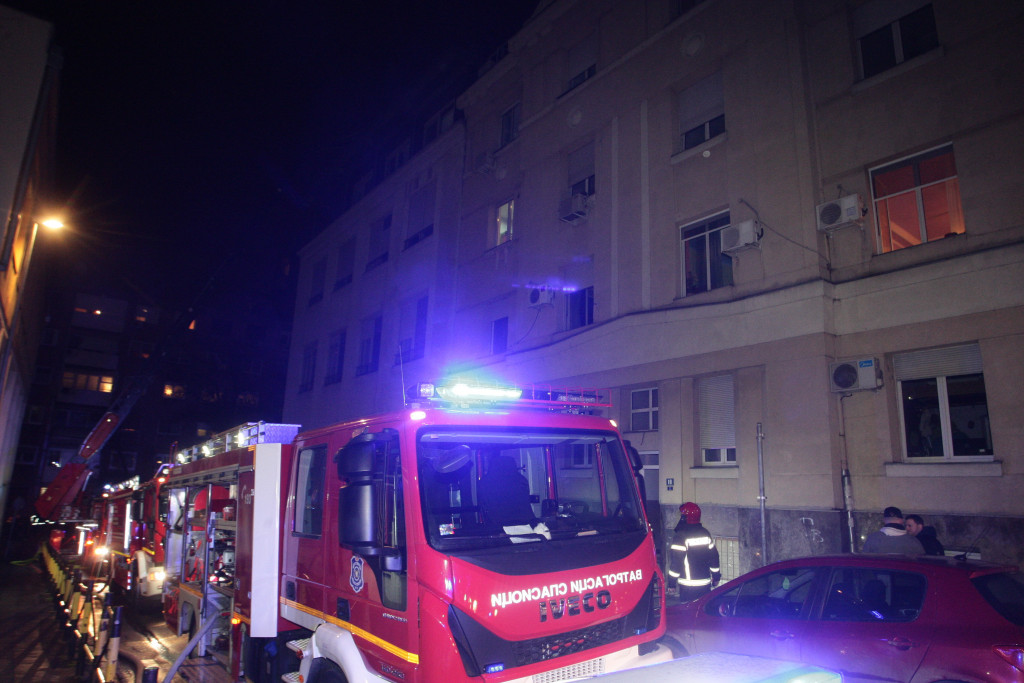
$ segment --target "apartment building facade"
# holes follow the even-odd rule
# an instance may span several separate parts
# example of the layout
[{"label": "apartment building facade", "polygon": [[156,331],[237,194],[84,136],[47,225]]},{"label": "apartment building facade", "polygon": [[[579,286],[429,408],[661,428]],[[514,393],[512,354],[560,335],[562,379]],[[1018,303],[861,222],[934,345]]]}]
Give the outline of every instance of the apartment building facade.
[{"label": "apartment building facade", "polygon": [[[408,291],[404,273],[416,271],[419,285],[443,291],[444,306],[427,306],[423,371],[457,370],[514,382],[610,388],[620,426],[644,458],[649,491],[657,491],[666,527],[674,524],[682,501],[698,502],[740,571],[783,557],[856,549],[889,504],[924,515],[950,549],[1019,565],[1024,559],[1024,505],[1015,493],[1024,481],[1020,386],[1024,376],[1024,172],[1024,112],[1015,94],[1024,80],[1021,12],[1000,3],[795,1],[770,2],[639,0],[632,2],[558,0],[544,3],[508,45],[508,53],[457,99],[463,122],[444,138],[459,173],[459,190],[439,194],[434,214],[454,215],[384,287],[370,279],[352,278],[353,300],[377,298],[383,328],[404,318],[394,293]],[[327,391],[315,375],[304,393],[289,379],[285,419],[318,423],[348,416],[371,386],[378,393],[358,409],[393,407],[394,372],[344,379]],[[354,239],[357,269],[375,219],[356,205],[302,253],[300,273],[315,273],[326,249]],[[301,338],[314,339],[326,314],[335,326],[361,320],[338,302],[317,313],[305,305],[300,284],[289,378],[302,372]],[[390,186],[434,161],[439,140],[372,191],[377,213],[392,205]]]}]

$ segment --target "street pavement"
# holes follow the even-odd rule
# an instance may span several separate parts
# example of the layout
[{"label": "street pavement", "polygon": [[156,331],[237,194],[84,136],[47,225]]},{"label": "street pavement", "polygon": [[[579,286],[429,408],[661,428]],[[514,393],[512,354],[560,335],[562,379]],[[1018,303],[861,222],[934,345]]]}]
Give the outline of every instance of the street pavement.
[{"label": "street pavement", "polygon": [[[4,683],[69,683],[81,680],[76,674],[75,649],[63,625],[66,621],[57,604],[56,593],[41,561],[37,556],[31,559],[0,562],[0,680]],[[123,607],[116,680],[120,683],[164,683],[170,668],[187,643],[187,636],[176,636],[164,623],[158,602],[154,600],[141,605]],[[228,683],[231,679],[227,671],[210,657],[185,660],[172,683]],[[94,601],[96,617],[90,620],[87,610],[83,612],[79,625],[80,631],[98,631],[105,595],[101,593]],[[152,670],[147,675],[147,668],[158,670],[154,679]]]},{"label": "street pavement", "polygon": [[64,635],[57,618],[57,610],[46,578],[38,561],[31,561],[25,564],[3,563],[0,567],[0,680],[16,683],[65,683],[74,680],[75,664],[71,656],[71,648]]}]

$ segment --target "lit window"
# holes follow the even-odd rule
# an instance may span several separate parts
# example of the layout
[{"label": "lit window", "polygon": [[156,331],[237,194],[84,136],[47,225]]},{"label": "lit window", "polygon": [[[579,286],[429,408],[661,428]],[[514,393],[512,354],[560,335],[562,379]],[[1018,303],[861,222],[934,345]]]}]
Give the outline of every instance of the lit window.
[{"label": "lit window", "polygon": [[952,147],[948,145],[941,148],[872,170],[870,174],[877,225],[877,238],[881,252],[889,252],[965,232],[956,167]]},{"label": "lit window", "polygon": [[964,345],[896,354],[894,358],[894,373],[900,393],[900,410],[905,454],[908,460],[920,461],[962,460],[972,458],[990,460],[994,453],[980,349],[977,344]]},{"label": "lit window", "polygon": [[903,14],[909,3],[894,3],[889,0],[877,0],[863,4],[855,11],[854,22],[863,78],[869,78],[939,47],[937,30],[932,5],[920,1],[916,10]]},{"label": "lit window", "polygon": [[730,215],[726,212],[703,220],[681,226],[680,231],[682,248],[684,295],[697,294],[733,284],[732,259],[721,251],[721,230],[730,224]]},{"label": "lit window", "polygon": [[703,465],[736,465],[734,377],[730,374],[702,378],[699,382],[698,398],[701,459]]},{"label": "lit window", "polygon": [[185,399],[185,390],[182,385],[170,384],[165,384],[163,391],[164,396],[170,398],[181,399]]},{"label": "lit window", "polygon": [[502,244],[512,239],[513,235],[514,213],[514,200],[510,200],[497,208],[497,244]]},{"label": "lit window", "polygon": [[631,391],[631,431],[655,431],[659,430],[658,397],[658,388],[647,388]]}]

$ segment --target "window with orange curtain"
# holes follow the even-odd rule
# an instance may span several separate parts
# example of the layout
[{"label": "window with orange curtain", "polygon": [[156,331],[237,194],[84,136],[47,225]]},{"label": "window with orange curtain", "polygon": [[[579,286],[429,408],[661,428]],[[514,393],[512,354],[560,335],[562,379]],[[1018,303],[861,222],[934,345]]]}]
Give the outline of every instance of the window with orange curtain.
[{"label": "window with orange curtain", "polygon": [[957,174],[952,145],[945,146],[871,170],[870,175],[877,226],[878,252],[885,253],[965,232]]}]

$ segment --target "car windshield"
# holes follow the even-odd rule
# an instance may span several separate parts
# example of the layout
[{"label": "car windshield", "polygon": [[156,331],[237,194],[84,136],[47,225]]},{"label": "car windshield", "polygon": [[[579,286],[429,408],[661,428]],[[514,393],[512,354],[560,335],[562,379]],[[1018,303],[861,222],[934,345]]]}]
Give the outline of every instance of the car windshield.
[{"label": "car windshield", "polygon": [[982,575],[971,579],[974,585],[985,599],[998,613],[1011,622],[1019,626],[1024,626],[1024,576],[1019,572],[1003,572]]},{"label": "car windshield", "polygon": [[645,528],[634,483],[634,473],[616,433],[560,429],[458,428],[424,428],[418,436],[418,460],[424,519],[432,547],[446,550],[487,548],[620,534]]}]

